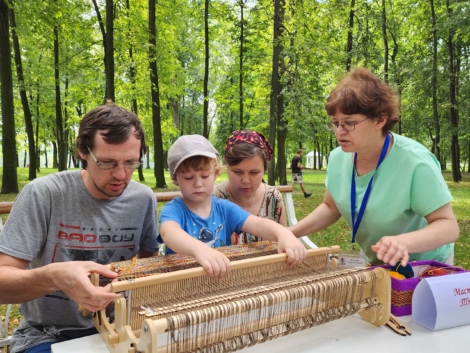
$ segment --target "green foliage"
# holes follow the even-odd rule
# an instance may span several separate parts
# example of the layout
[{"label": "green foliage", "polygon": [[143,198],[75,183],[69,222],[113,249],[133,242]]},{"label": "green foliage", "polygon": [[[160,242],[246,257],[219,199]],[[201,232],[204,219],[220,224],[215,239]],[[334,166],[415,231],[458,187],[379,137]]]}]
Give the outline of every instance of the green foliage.
[{"label": "green foliage", "polygon": [[[34,1],[13,1],[25,77],[24,83],[38,136],[38,145],[42,155],[55,141],[55,94],[53,44],[53,27],[57,26],[59,33],[59,62],[62,110],[67,119],[64,124],[73,140],[80,119],[85,113],[103,102],[105,87],[104,56],[103,40],[94,9],[88,0],[38,0]],[[230,132],[240,128],[257,130],[268,136],[273,38],[273,2],[266,0],[211,0],[209,14],[210,52],[209,113],[211,140],[220,152]],[[326,129],[325,98],[346,70],[348,27],[351,0],[301,1],[287,0],[282,41],[285,66],[282,73],[287,131],[286,150],[288,161],[300,144],[307,151],[319,148],[326,155],[335,145],[334,135]],[[202,120],[204,60],[203,1],[159,0],[157,4],[157,50],[164,150],[181,134],[202,133]],[[400,96],[401,133],[422,143],[431,150],[436,128],[433,118],[431,82],[432,74],[432,36],[430,3],[425,1],[396,0],[386,1],[387,37],[389,47],[389,82],[395,86]],[[447,13],[445,1],[434,1],[438,41],[437,56],[437,98],[440,132],[441,163],[450,162],[451,133],[458,134],[462,169],[470,170],[470,55],[470,18],[468,14],[469,1],[450,0],[451,14]],[[115,2],[114,46],[116,103],[131,110],[134,99],[146,132],[147,145],[154,146],[151,107],[148,47],[148,2],[144,0],[129,0],[129,10],[125,1]],[[353,45],[351,56],[352,66],[366,66],[384,78],[384,45],[382,33],[382,3],[377,1],[357,1],[354,9]],[[461,184],[448,183],[454,196],[453,205],[463,233],[456,245],[456,263],[470,268],[465,256],[470,247],[469,178],[466,174]],[[296,190],[294,197],[298,220],[322,201],[324,173],[307,172],[304,178],[308,189],[315,193],[307,200]],[[449,122],[449,58],[448,43],[450,34],[454,44],[455,65],[459,65],[456,108],[459,114],[459,125],[456,130]],[[14,87],[17,150],[21,167],[25,162],[24,152],[28,148],[18,84]],[[341,221],[314,237],[315,243],[347,245],[349,231],[345,223]],[[18,182],[20,190],[27,180],[27,170],[19,168]],[[153,187],[155,183],[152,170],[144,170],[146,184]],[[98,1],[100,13],[105,17],[105,1]],[[241,25],[244,33],[243,50],[240,54]],[[0,200],[12,200],[15,195],[0,195]],[[169,190],[176,189],[166,173]],[[240,72],[239,54],[243,55],[243,71]],[[56,171],[42,168],[40,175]],[[243,116],[240,116],[240,97],[243,103]],[[239,87],[241,75],[243,84],[241,98]],[[132,80],[131,67],[136,75]],[[241,4],[244,16],[241,22]]]},{"label": "green foliage", "polygon": [[[59,36],[62,110],[67,119],[63,124],[73,136],[84,113],[103,102],[105,85],[103,40],[95,11],[88,0],[40,0],[14,2],[25,76],[25,81],[41,152],[55,140],[55,110],[53,52],[53,27],[57,25]],[[258,130],[266,135],[269,130],[269,117],[273,36],[273,2],[266,0],[211,0],[209,12],[210,58],[209,106],[210,138],[220,151],[230,131],[241,128]],[[325,99],[346,69],[346,45],[349,27],[350,0],[309,1],[286,0],[285,4],[284,33],[282,39],[285,66],[281,72],[287,129],[286,149],[288,156],[301,145],[307,150],[320,149],[327,154],[334,145],[334,136],[326,128]],[[202,1],[162,0],[157,2],[157,50],[164,150],[179,134],[202,133],[202,122],[204,59],[204,22]],[[429,3],[407,0],[385,1],[389,50],[389,80],[400,94],[401,110],[401,132],[431,148],[436,132],[433,118],[431,88],[432,66],[432,33]],[[148,2],[143,0],[129,0],[129,10],[126,1],[115,2],[114,47],[116,103],[130,109],[136,99],[138,113],[144,124],[149,145],[153,146],[148,48]],[[454,31],[455,59],[460,66],[457,91],[457,108],[459,112],[458,136],[462,163],[470,164],[468,145],[470,141],[470,102],[466,94],[470,89],[469,53],[470,47],[468,1],[449,1],[453,12],[448,16],[445,1],[435,1],[436,27],[438,38],[437,92],[442,160],[449,161],[452,129],[449,122],[449,80],[447,43],[450,29]],[[353,45],[351,54],[352,66],[366,66],[384,78],[384,45],[382,33],[382,2],[356,1],[352,33]],[[23,118],[18,91],[15,86],[15,102],[17,143],[18,153],[27,150]],[[105,1],[98,1],[99,10],[105,21]],[[240,116],[240,99],[243,105],[243,116]],[[242,27],[244,40],[240,43]],[[240,54],[243,59],[240,73]],[[243,5],[243,22],[240,16]]]}]

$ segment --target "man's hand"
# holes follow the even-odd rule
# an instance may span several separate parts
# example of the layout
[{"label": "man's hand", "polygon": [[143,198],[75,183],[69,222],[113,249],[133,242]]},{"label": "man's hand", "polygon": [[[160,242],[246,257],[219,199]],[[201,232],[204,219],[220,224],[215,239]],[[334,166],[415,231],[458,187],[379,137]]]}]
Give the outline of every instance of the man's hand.
[{"label": "man's hand", "polygon": [[82,307],[90,311],[97,311],[103,309],[114,300],[117,294],[110,291],[110,284],[104,287],[97,287],[92,284],[89,277],[92,273],[96,273],[112,279],[116,278],[118,275],[106,266],[90,261],[72,261],[70,262],[58,263],[50,264],[54,267],[52,275],[54,275],[54,281],[59,289],[63,291],[68,296]]}]

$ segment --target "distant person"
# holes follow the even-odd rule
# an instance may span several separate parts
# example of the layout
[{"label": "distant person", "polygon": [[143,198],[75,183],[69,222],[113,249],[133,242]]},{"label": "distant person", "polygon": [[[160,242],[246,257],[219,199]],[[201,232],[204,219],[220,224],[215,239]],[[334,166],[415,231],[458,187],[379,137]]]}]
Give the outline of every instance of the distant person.
[{"label": "distant person", "polygon": [[[228,180],[216,184],[212,194],[220,198],[230,200],[251,214],[259,217],[271,219],[284,226],[287,226],[286,213],[281,193],[275,187],[268,185],[262,181],[273,153],[272,147],[264,136],[256,131],[246,130],[237,130],[232,132],[231,136],[227,139],[224,151],[223,161],[227,168]],[[241,244],[259,241],[261,239],[252,234],[244,232],[233,232],[231,240],[232,244]]]},{"label": "distant person", "polygon": [[303,175],[302,170],[304,167],[302,164],[303,149],[298,149],[297,151],[297,155],[292,158],[291,164],[292,176],[291,185],[294,187],[295,183],[299,183],[300,186],[305,198],[311,197],[312,193],[310,193],[306,192],[303,182]]},{"label": "distant person", "polygon": [[90,274],[97,273],[112,280],[118,276],[105,265],[117,261],[128,260],[135,256],[144,257],[156,255],[158,251],[156,220],[156,200],[154,192],[148,187],[132,180],[133,171],[141,165],[141,158],[146,153],[143,126],[135,114],[113,104],[108,104],[91,110],[81,120],[76,141],[77,153],[83,165],[83,170],[61,172],[35,179],[26,185],[18,195],[0,236],[0,303],[20,303],[22,318],[18,328],[14,331],[10,348],[12,353],[50,352],[52,343],[86,336],[97,333],[90,314],[85,317],[78,309],[78,304],[90,311],[103,310],[117,295],[111,292],[109,285],[96,287],[89,281]]},{"label": "distant person", "polygon": [[231,244],[231,236],[233,232],[247,232],[267,240],[276,241],[278,245],[278,251],[287,253],[287,263],[291,266],[295,266],[301,263],[306,257],[306,250],[304,246],[288,229],[277,223],[270,220],[254,216],[234,203],[227,200],[220,199],[212,195],[215,179],[220,175],[222,168],[218,162],[218,152],[206,138],[200,135],[183,135],[176,140],[168,151],[168,163],[171,177],[174,183],[179,186],[182,196],[171,201],[161,209],[160,228],[161,237],[167,247],[167,253],[173,252],[191,256],[205,269],[210,276],[219,279],[226,275],[230,269],[230,262],[227,257],[213,248]]},{"label": "distant person", "polygon": [[352,243],[357,242],[364,252],[368,261],[374,265],[386,263],[406,265],[408,261],[431,260],[453,264],[454,242],[459,238],[459,228],[450,203],[452,197],[441,172],[440,164],[432,153],[422,145],[406,137],[390,132],[399,120],[398,101],[390,86],[365,68],[356,68],[340,81],[327,98],[325,109],[331,118],[328,125],[335,134],[339,147],[332,151],[329,157],[324,202],[291,229],[299,237],[319,231],[331,225],[342,216],[352,229]]}]

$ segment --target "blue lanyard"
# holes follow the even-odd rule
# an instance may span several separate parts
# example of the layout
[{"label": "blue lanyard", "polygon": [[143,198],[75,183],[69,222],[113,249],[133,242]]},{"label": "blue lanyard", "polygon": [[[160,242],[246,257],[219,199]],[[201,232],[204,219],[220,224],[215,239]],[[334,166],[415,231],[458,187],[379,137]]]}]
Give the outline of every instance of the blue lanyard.
[{"label": "blue lanyard", "polygon": [[357,157],[357,153],[354,154],[354,163],[352,172],[351,193],[351,207],[352,229],[352,239],[351,243],[355,243],[356,234],[362,220],[371,190],[373,179],[377,170],[385,157],[388,150],[389,145],[390,141],[390,134],[387,134],[381,153],[378,163],[373,175],[370,180],[362,201],[359,212],[356,219],[355,215],[356,205],[356,193],[355,170],[355,166]]}]

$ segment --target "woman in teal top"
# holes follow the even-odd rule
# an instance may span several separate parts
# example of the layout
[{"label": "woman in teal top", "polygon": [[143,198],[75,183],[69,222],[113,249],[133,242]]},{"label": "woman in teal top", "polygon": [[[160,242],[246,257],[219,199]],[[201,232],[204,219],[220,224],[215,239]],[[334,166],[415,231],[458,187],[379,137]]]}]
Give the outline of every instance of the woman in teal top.
[{"label": "woman in teal top", "polygon": [[[371,264],[389,263],[393,265],[400,261],[403,267],[409,261],[430,259],[451,264],[453,260],[453,244],[459,237],[459,228],[450,204],[452,197],[442,176],[439,163],[431,152],[419,143],[390,131],[399,120],[397,100],[389,86],[380,80],[367,69],[358,68],[351,71],[333,90],[327,100],[325,108],[331,119],[329,125],[334,132],[340,147],[330,153],[326,183],[327,190],[322,204],[292,228],[295,235],[299,237],[324,229],[343,216],[353,231],[352,242],[357,241]],[[355,217],[351,217],[354,209]]]}]

